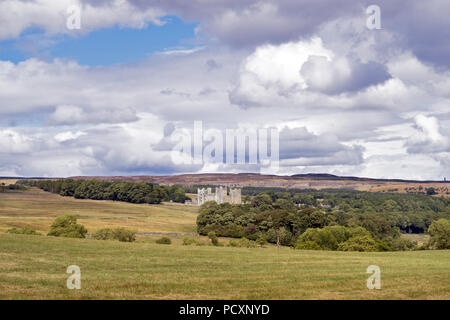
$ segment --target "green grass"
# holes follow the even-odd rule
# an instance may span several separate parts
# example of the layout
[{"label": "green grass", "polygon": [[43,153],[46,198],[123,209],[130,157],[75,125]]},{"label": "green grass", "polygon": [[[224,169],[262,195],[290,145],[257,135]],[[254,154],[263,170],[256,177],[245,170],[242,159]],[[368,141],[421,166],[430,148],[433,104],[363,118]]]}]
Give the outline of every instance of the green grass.
[{"label": "green grass", "polygon": [[[34,188],[23,192],[0,193],[0,299],[221,299],[450,299],[450,251],[430,251],[371,253],[308,251],[299,251],[286,248],[277,249],[273,246],[253,249],[205,246],[182,246],[182,237],[171,237],[172,245],[159,245],[154,241],[162,236],[138,237],[137,243],[125,243],[87,239],[74,239],[6,234],[1,232],[13,227],[27,226],[45,234],[56,217],[63,214],[74,214],[91,233],[101,228],[121,226],[139,231],[195,233],[196,207],[180,205],[152,205],[107,201],[82,200],[50,194]],[[82,274],[82,290],[68,290],[66,286],[66,267],[74,264],[80,266]],[[366,286],[366,267],[373,264],[381,268],[382,290],[368,290]],[[208,243],[207,237],[200,237],[202,242]],[[221,238],[222,244],[228,240]]]},{"label": "green grass", "polygon": [[[301,251],[285,248],[278,250],[273,247],[251,249],[204,246],[160,245],[153,243],[125,243],[85,239],[69,239],[40,236],[15,235],[0,233],[0,299],[217,299],[450,299],[450,251],[423,251],[374,253]],[[66,285],[66,267],[74,264],[80,266],[82,277],[81,290],[67,290]],[[373,263],[381,268],[381,290],[367,290],[366,285],[366,268]]]},{"label": "green grass", "polygon": [[58,216],[66,214],[71,214],[78,217],[78,222],[84,225],[90,233],[102,228],[109,227],[113,228],[121,226],[141,232],[167,232],[190,233],[196,232],[197,207],[172,204],[166,205],[133,204],[123,202],[75,199],[71,197],[64,197],[42,191],[35,187],[23,192],[16,192],[0,193],[0,231],[4,231],[13,227],[28,227],[43,233],[47,233],[54,219]]}]

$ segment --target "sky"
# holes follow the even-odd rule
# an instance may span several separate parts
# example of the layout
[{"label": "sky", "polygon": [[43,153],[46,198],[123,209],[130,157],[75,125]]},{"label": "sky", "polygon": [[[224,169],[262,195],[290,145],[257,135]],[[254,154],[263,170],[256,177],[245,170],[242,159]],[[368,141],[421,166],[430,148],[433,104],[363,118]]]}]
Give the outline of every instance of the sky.
[{"label": "sky", "polygon": [[[215,172],[256,172],[286,175],[305,173],[326,173],[377,178],[426,179],[440,180],[450,175],[450,0],[399,0],[359,1],[337,0],[312,1],[200,0],[0,0],[0,176],[26,176],[65,177],[79,175],[156,175]],[[201,121],[203,132],[223,134],[228,130],[276,130],[278,138],[279,165],[265,168],[262,162],[241,164],[217,162],[174,161],[173,152],[179,145],[174,137],[177,133],[194,134],[194,124]],[[74,23],[72,7],[79,8],[80,29],[68,28],[68,23]],[[366,9],[375,4],[380,10],[379,19]],[[379,21],[379,28],[369,27],[374,17]]]}]

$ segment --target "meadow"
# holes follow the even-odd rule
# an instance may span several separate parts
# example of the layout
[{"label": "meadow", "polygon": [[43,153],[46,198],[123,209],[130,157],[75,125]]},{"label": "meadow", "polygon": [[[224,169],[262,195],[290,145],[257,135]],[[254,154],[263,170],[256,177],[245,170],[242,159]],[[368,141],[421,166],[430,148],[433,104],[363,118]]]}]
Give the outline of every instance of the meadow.
[{"label": "meadow", "polygon": [[[107,201],[79,200],[48,193],[35,189],[0,194],[0,299],[450,299],[450,250],[391,252],[345,252],[296,250],[286,247],[278,249],[272,245],[261,248],[244,248],[182,245],[183,237],[172,236],[172,245],[155,244],[156,237],[138,237],[138,241],[133,243],[87,239],[76,239],[10,234],[2,232],[10,228],[27,226],[46,234],[55,217],[64,214],[74,214],[90,232],[100,228],[122,226],[139,231],[154,232],[174,232],[195,233],[196,207],[175,204],[153,205]],[[366,269],[370,264],[381,267],[381,290],[370,290],[366,288]],[[82,290],[67,290],[66,285],[68,265],[77,265],[81,268]],[[226,243],[227,239],[221,237],[220,242]],[[207,242],[206,237],[200,237],[202,242]]]},{"label": "meadow", "polygon": [[[16,235],[0,233],[0,299],[450,299],[450,251],[427,251],[368,253],[294,250],[287,248],[238,248],[205,246],[161,245],[153,243],[127,243],[86,239],[72,239],[38,236]],[[373,263],[381,268],[381,290],[366,289],[366,268]],[[81,290],[68,290],[66,286],[66,268],[70,265],[78,265],[81,270]]]},{"label": "meadow", "polygon": [[48,193],[36,188],[31,188],[25,191],[0,193],[0,231],[5,231],[13,227],[29,227],[41,233],[47,233],[54,219],[58,216],[66,214],[72,214],[78,218],[78,222],[84,225],[90,233],[102,228],[109,227],[113,228],[121,226],[140,232],[161,232],[192,233],[196,232],[196,221],[197,207],[174,204],[159,205],[135,204],[123,202],[92,200],[83,200],[70,197],[63,197],[56,194]]}]

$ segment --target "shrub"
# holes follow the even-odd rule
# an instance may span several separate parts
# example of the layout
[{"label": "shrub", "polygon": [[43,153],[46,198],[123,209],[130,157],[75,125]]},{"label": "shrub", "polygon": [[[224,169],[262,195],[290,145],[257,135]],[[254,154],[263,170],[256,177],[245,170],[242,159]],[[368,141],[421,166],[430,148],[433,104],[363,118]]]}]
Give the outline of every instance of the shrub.
[{"label": "shrub", "polygon": [[418,244],[408,239],[402,238],[396,238],[392,240],[390,244],[390,250],[395,251],[401,251],[414,250],[417,245]]},{"label": "shrub", "polygon": [[[304,247],[303,243],[309,242],[313,242],[317,244],[320,249],[325,250],[336,250],[338,246],[338,242],[331,232],[328,230],[316,228],[308,228],[299,238],[296,244],[296,248],[298,247],[302,248]],[[308,244],[309,247],[313,244]]]},{"label": "shrub", "polygon": [[41,235],[41,233],[39,233],[32,229],[28,227],[25,227],[21,228],[13,228],[6,231],[8,233],[13,234],[17,234],[34,235]]},{"label": "shrub", "polygon": [[183,241],[183,245],[193,245],[197,243],[198,242],[194,239],[190,238],[184,238]]},{"label": "shrub", "polygon": [[329,231],[335,238],[338,243],[341,243],[347,241],[352,235],[352,228],[348,228],[343,226],[337,225],[333,225],[335,226],[327,226],[323,229]]},{"label": "shrub", "polygon": [[[293,236],[291,232],[289,232],[286,228],[282,227],[278,229],[278,230],[280,242],[281,245],[288,246],[292,245],[293,240]],[[268,242],[275,243],[277,242],[277,230],[273,228],[272,228],[270,229],[269,229],[266,235],[266,238]]]},{"label": "shrub", "polygon": [[430,237],[429,245],[433,248],[440,249],[450,249],[450,220],[443,218],[432,222],[428,230]]},{"label": "shrub", "polygon": [[113,230],[109,228],[105,228],[98,230],[93,236],[94,239],[101,240],[113,240],[114,238],[114,230]]},{"label": "shrub", "polygon": [[364,227],[358,226],[359,227],[349,228],[350,236],[351,237],[360,236],[365,237],[363,236],[372,237],[371,233],[366,229]]},{"label": "shrub", "polygon": [[264,234],[261,233],[258,237],[256,241],[257,243],[260,247],[265,247],[263,246],[267,243],[266,236],[265,238]]},{"label": "shrub", "polygon": [[114,239],[116,239],[122,242],[133,242],[136,240],[135,236],[136,232],[131,230],[128,230],[122,227],[121,227],[114,229]]},{"label": "shrub", "polygon": [[87,233],[87,229],[81,224],[77,224],[77,220],[75,216],[71,215],[64,215],[56,218],[51,226],[48,236],[64,237],[75,238],[85,238],[85,234]]},{"label": "shrub", "polygon": [[254,241],[250,240],[246,238],[240,238],[242,239],[234,240],[230,240],[227,246],[234,247],[238,247],[253,248],[257,248],[258,246],[258,244]]},{"label": "shrub", "polygon": [[374,239],[370,236],[364,235],[366,236],[357,235],[342,243],[338,245],[338,250],[343,251],[356,251],[365,252],[374,251],[378,251],[378,247],[377,244]]},{"label": "shrub", "polygon": [[208,237],[211,241],[211,242],[214,246],[218,246],[219,245],[219,241],[217,237],[215,232],[213,231],[212,231],[208,233]]},{"label": "shrub", "polygon": [[295,249],[306,250],[319,250],[323,249],[320,246],[320,245],[313,241],[306,241],[302,242],[298,242],[295,247]]},{"label": "shrub", "polygon": [[166,244],[170,245],[172,243],[170,238],[166,237],[162,237],[162,238],[156,240],[155,242],[158,244]]},{"label": "shrub", "polygon": [[393,251],[392,248],[392,241],[377,239],[379,240],[375,240],[377,247],[377,251],[383,252],[384,251]]}]

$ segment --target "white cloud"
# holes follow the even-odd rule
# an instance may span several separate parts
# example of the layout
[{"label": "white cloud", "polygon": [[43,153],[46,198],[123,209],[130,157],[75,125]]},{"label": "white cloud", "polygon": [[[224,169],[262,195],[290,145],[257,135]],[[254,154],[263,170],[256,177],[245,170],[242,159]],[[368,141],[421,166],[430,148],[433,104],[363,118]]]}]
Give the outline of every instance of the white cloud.
[{"label": "white cloud", "polygon": [[108,108],[108,110],[103,109],[97,110],[86,111],[79,107],[68,105],[61,105],[56,107],[56,109],[47,119],[48,123],[52,125],[73,125],[78,124],[101,123],[115,123],[132,122],[138,120],[135,110],[128,108]]},{"label": "white cloud", "polygon": [[164,14],[160,9],[152,8],[143,9],[135,6],[124,0],[115,0],[99,5],[94,6],[79,0],[39,0],[31,1],[9,0],[2,0],[0,3],[0,19],[1,23],[0,34],[0,39],[5,39],[17,37],[26,29],[32,27],[39,27],[45,30],[49,34],[57,34],[61,33],[70,34],[75,34],[74,30],[69,30],[66,25],[67,18],[71,15],[66,12],[69,7],[75,5],[81,8],[81,33],[85,33],[100,28],[111,27],[117,24],[123,27],[142,28],[151,23],[161,26],[162,22],[158,19]]},{"label": "white cloud", "polygon": [[36,147],[32,138],[10,129],[0,130],[0,153],[4,154],[7,153],[13,154],[20,153],[27,153],[32,151]]},{"label": "white cloud", "polygon": [[439,152],[450,151],[449,147],[450,145],[448,136],[443,136],[440,132],[440,127],[438,119],[434,117],[428,117],[422,114],[419,114],[414,118],[416,127],[417,129],[415,134],[409,138],[406,144],[409,153],[434,153]]},{"label": "white cloud", "polygon": [[62,132],[55,135],[55,140],[59,142],[63,142],[76,139],[87,134],[84,132],[79,131],[75,132],[68,131],[66,132]]},{"label": "white cloud", "polygon": [[[77,174],[153,174],[191,172],[259,170],[258,166],[207,165],[203,166],[174,166],[170,159],[170,146],[164,138],[164,128],[169,124],[178,128],[190,128],[195,120],[203,120],[206,127],[222,130],[236,128],[248,123],[256,127],[275,126],[279,128],[289,127],[293,135],[284,137],[280,173],[321,172],[378,177],[415,178],[438,178],[449,169],[448,153],[450,76],[448,72],[428,64],[408,50],[404,50],[391,41],[392,34],[387,30],[377,35],[365,31],[356,23],[362,19],[338,20],[322,26],[315,36],[299,38],[299,33],[285,41],[276,41],[245,49],[209,45],[201,50],[177,51],[154,55],[139,63],[100,67],[83,66],[74,61],[56,59],[48,62],[31,59],[16,64],[0,60],[0,116],[0,174],[67,176]],[[269,16],[284,15],[285,5],[261,6],[253,6],[241,15],[237,7],[228,8],[230,19],[237,19],[236,25],[222,30],[221,36],[234,36],[228,31],[245,22],[243,17],[259,14],[260,21],[247,21],[255,27]],[[94,28],[127,18],[114,14],[112,19],[104,17]],[[145,18],[137,16],[135,27]],[[105,7],[104,1],[97,1],[96,6]],[[50,16],[47,31],[52,32]],[[135,1],[136,8],[146,7]],[[241,31],[243,40],[249,35]],[[385,71],[392,77],[386,80]]]}]

